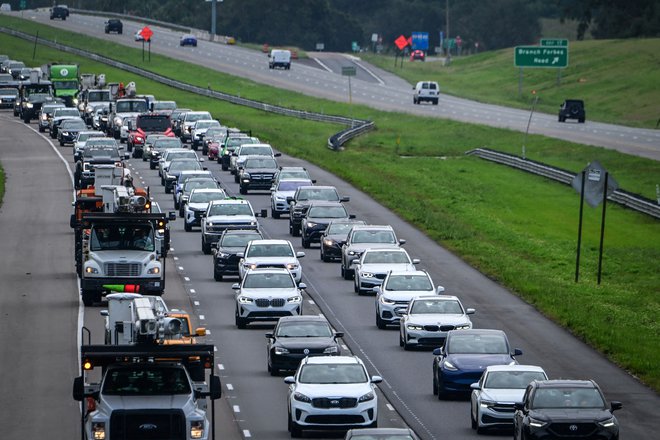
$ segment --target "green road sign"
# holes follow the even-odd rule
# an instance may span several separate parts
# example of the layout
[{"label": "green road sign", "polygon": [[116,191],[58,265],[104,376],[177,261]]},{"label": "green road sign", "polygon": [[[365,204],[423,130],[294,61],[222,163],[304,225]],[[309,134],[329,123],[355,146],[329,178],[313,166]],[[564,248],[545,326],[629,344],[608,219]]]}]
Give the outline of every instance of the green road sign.
[{"label": "green road sign", "polygon": [[342,75],[345,76],[355,76],[356,74],[356,68],[353,66],[343,66],[342,69]]},{"label": "green road sign", "polygon": [[540,40],[540,44],[541,46],[562,47],[568,47],[568,39],[542,39]]},{"label": "green road sign", "polygon": [[20,9],[22,10],[26,9],[26,0],[21,0],[19,6]]},{"label": "green road sign", "polygon": [[519,67],[535,67],[564,68],[568,66],[568,47],[532,46],[517,46],[514,50],[514,66]]}]

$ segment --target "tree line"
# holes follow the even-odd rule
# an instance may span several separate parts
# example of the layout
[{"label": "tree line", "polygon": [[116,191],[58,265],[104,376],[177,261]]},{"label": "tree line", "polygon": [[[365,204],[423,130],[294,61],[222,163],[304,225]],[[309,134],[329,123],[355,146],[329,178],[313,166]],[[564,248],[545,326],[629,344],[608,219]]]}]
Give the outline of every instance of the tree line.
[{"label": "tree line", "polygon": [[[354,41],[361,47],[372,47],[372,35],[377,34],[386,50],[393,46],[393,42],[399,35],[410,36],[412,32],[428,32],[430,49],[440,45],[440,33],[451,38],[461,35],[464,48],[473,48],[476,42],[481,51],[537,43],[541,31],[540,18],[545,17],[576,20],[579,39],[589,32],[596,38],[660,37],[660,3],[656,0],[397,0],[225,0],[217,3],[217,33],[234,36],[240,41],[275,46],[295,46],[312,51],[318,43],[323,43],[327,51],[349,51]],[[206,30],[211,29],[211,3],[203,0],[70,0],[68,6],[93,10],[123,13],[165,21]],[[48,7],[54,0],[27,0],[28,7]],[[18,9],[20,0],[10,0],[13,9]],[[56,0],[59,5],[67,0]]]}]

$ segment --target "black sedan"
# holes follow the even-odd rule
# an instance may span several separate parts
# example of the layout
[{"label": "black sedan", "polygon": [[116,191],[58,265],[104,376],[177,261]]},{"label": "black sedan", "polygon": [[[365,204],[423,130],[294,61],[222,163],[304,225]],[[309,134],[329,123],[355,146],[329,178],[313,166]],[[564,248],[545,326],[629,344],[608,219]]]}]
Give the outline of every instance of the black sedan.
[{"label": "black sedan", "polygon": [[222,234],[213,250],[213,259],[214,277],[215,281],[222,281],[224,276],[239,276],[239,271],[238,264],[240,259],[236,254],[244,251],[247,244],[252,240],[262,239],[263,237],[258,230],[227,229]]},{"label": "black sedan", "polygon": [[342,246],[346,241],[347,236],[349,232],[354,225],[365,225],[366,222],[359,220],[333,220],[328,225],[320,238],[320,257],[323,262],[328,262],[334,259],[341,259]]},{"label": "black sedan", "polygon": [[324,232],[330,222],[342,219],[347,220],[355,218],[352,214],[349,215],[342,203],[338,202],[315,201],[310,206],[302,220],[301,225],[301,239],[303,248],[309,248],[311,243],[320,241],[320,237]]},{"label": "black sedan", "polygon": [[58,141],[60,146],[64,146],[66,144],[74,144],[76,139],[79,132],[83,131],[88,130],[87,126],[82,119],[78,118],[79,119],[74,119],[64,120],[60,125],[58,129],[57,136]]},{"label": "black sedan", "polygon": [[291,316],[281,317],[272,333],[266,333],[268,354],[267,367],[272,376],[278,375],[280,370],[296,370],[301,360],[308,356],[317,356],[340,355],[341,350],[337,339],[343,337],[343,332],[334,332],[325,317],[314,315]]}]

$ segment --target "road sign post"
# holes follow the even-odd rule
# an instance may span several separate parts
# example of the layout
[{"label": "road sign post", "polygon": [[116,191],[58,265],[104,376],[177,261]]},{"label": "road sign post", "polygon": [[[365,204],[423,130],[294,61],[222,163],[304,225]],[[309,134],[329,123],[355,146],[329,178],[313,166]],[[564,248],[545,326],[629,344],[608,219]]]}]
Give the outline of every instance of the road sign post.
[{"label": "road sign post", "polygon": [[540,46],[555,47],[568,47],[568,39],[541,39],[540,42]]},{"label": "road sign post", "polygon": [[342,75],[348,77],[349,102],[349,104],[352,104],[352,98],[351,81],[351,77],[356,75],[356,67],[354,66],[343,66],[342,69]]}]

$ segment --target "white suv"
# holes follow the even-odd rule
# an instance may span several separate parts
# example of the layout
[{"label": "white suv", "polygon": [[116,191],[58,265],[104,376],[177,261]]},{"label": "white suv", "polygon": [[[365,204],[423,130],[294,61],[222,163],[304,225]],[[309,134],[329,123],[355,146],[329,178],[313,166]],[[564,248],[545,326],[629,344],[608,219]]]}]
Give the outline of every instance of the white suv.
[{"label": "white suv", "polygon": [[414,90],[413,97],[413,103],[418,104],[424,101],[430,101],[434,105],[438,104],[439,97],[439,93],[440,89],[438,83],[434,81],[419,81],[413,89]]},{"label": "white suv", "polygon": [[378,403],[375,384],[382,382],[381,376],[369,376],[363,362],[356,356],[316,356],[303,359],[295,375],[286,377],[283,382],[289,384],[288,397],[288,428],[293,438],[301,437],[304,429],[318,430],[357,427],[377,427]]},{"label": "white suv", "polygon": [[305,252],[296,252],[292,245],[288,240],[274,239],[265,239],[261,240],[253,240],[248,243],[244,252],[237,255],[242,259],[239,262],[239,275],[242,280],[247,271],[259,268],[272,267],[285,268],[289,270],[295,279],[296,283],[300,283],[302,275],[302,268],[298,259],[305,256]]}]

